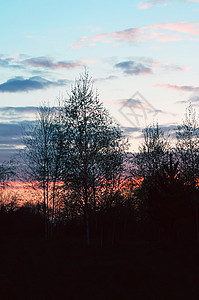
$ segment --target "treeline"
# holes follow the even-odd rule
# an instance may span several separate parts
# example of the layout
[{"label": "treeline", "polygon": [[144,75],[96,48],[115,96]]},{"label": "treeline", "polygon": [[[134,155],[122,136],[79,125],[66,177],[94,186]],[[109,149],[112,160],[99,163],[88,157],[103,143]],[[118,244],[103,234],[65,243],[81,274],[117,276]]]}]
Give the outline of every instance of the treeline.
[{"label": "treeline", "polygon": [[27,205],[18,209],[16,204],[12,207],[1,204],[0,221],[5,223],[9,216],[19,232],[23,232],[23,224],[29,224],[25,231],[43,235],[47,238],[60,234],[77,235],[86,235],[86,240],[88,245],[94,242],[102,246],[106,244],[113,244],[124,238],[191,240],[199,240],[199,194],[198,190],[199,166],[199,136],[197,118],[191,104],[187,109],[184,120],[182,125],[176,128],[175,139],[164,133],[157,123],[144,129],[143,143],[136,154],[128,153],[128,143],[123,136],[120,128],[114,122],[107,111],[99,101],[98,95],[94,92],[92,82],[86,72],[75,83],[67,99],[61,100],[59,107],[51,108],[45,105],[39,109],[36,123],[31,127],[25,129],[23,140],[25,147],[20,154],[18,174],[26,181],[36,182],[43,192],[43,201],[35,206]]}]

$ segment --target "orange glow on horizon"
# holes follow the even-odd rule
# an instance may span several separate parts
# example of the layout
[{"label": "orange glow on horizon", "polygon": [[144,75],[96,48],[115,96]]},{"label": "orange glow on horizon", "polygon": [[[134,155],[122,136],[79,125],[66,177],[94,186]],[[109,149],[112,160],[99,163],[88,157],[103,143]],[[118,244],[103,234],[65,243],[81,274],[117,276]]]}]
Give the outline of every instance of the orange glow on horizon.
[{"label": "orange glow on horizon", "polygon": [[[43,203],[43,188],[41,182],[29,182],[11,181],[0,185],[0,204],[17,203],[17,206],[21,206],[26,203],[30,203],[34,205],[38,203]],[[101,180],[99,184],[95,188],[100,193],[104,191],[108,187],[115,191],[120,190],[124,193],[130,189],[132,191],[141,185],[144,179],[145,178],[136,178],[132,179],[122,179],[113,181],[109,180],[107,183],[105,180]],[[49,191],[49,202],[52,199],[53,181],[48,183]],[[64,182],[61,181],[56,183],[56,188],[60,188],[60,189],[64,186]],[[70,194],[70,189],[66,190],[67,198]],[[196,182],[196,187],[199,187],[199,178]],[[93,188],[90,188],[91,193]],[[176,177],[175,175],[175,179],[179,179]]]}]

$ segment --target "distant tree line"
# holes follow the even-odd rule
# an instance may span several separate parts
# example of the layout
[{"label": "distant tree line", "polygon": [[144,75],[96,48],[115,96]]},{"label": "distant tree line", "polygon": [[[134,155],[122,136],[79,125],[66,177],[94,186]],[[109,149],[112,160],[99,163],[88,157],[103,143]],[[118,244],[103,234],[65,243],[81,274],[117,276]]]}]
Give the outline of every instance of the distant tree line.
[{"label": "distant tree line", "polygon": [[[74,84],[67,98],[61,101],[59,107],[51,107],[44,105],[39,109],[36,123],[28,128],[24,134],[23,141],[25,148],[21,151],[20,174],[24,174],[24,180],[32,181],[43,190],[43,201],[35,206],[26,205],[22,208],[15,209],[7,207],[1,202],[0,223],[11,212],[15,221],[20,216],[32,221],[28,225],[34,224],[34,232],[42,232],[46,238],[62,233],[75,235],[85,233],[87,244],[91,245],[91,240],[102,246],[107,243],[113,244],[123,238],[139,238],[185,240],[199,240],[199,128],[195,111],[190,103],[187,109],[182,125],[176,128],[176,139],[170,138],[157,124],[153,124],[143,130],[143,142],[140,146],[138,153],[131,154],[127,152],[129,146],[120,129],[100,102],[98,94],[94,92],[92,81],[86,71]],[[127,165],[130,173],[126,172]]]},{"label": "distant tree line", "polygon": [[134,197],[140,200],[143,212],[142,221],[146,224],[152,222],[156,229],[156,234],[170,239],[199,239],[198,217],[199,201],[199,128],[195,111],[190,103],[186,110],[185,117],[182,125],[176,128],[176,137],[175,144],[159,127],[157,123],[144,129],[144,143],[139,147],[139,152],[133,156],[133,160],[135,167],[132,171],[132,175],[138,178],[143,178],[142,184],[135,190]]}]

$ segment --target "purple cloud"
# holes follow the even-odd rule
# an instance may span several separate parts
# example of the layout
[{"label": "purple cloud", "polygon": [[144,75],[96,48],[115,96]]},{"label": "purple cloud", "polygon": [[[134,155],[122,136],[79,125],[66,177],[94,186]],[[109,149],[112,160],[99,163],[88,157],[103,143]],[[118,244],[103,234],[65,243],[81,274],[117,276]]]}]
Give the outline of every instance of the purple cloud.
[{"label": "purple cloud", "polygon": [[22,63],[29,66],[46,68],[53,69],[72,69],[80,67],[84,66],[83,65],[81,62],[63,61],[53,62],[55,61],[51,58],[47,57],[35,57],[37,58],[32,58],[24,60]]}]

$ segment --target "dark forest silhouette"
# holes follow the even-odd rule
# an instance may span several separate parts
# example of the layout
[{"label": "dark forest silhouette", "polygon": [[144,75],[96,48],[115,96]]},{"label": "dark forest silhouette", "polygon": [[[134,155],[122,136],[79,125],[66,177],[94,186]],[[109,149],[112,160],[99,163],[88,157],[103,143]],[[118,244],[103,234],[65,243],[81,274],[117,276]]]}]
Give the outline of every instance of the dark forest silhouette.
[{"label": "dark forest silhouette", "polygon": [[[75,83],[67,99],[63,99],[58,107],[43,106],[39,109],[36,123],[25,130],[23,140],[25,147],[19,156],[18,168],[14,168],[14,162],[0,165],[1,190],[5,189],[8,180],[20,175],[26,181],[36,182],[43,192],[43,200],[34,205],[27,202],[18,207],[17,197],[6,204],[1,198],[0,209],[0,237],[10,248],[14,245],[23,252],[23,247],[32,253],[23,255],[29,259],[29,255],[33,258],[34,254],[27,246],[27,239],[31,239],[30,243],[37,256],[42,256],[39,265],[49,259],[49,269],[68,278],[60,266],[56,267],[56,261],[68,267],[73,281],[75,276],[72,264],[80,260],[82,269],[89,274],[90,270],[96,266],[98,262],[90,263],[89,257],[102,260],[102,265],[95,283],[100,280],[100,274],[104,276],[104,272],[111,272],[104,261],[105,252],[114,262],[111,269],[117,274],[112,282],[122,283],[123,293],[116,290],[120,295],[120,299],[130,299],[125,292],[131,285],[131,276],[133,282],[148,287],[148,299],[160,298],[161,292],[149,288],[148,276],[140,277],[142,272],[137,265],[136,258],[141,262],[142,258],[148,265],[147,256],[157,266],[159,254],[161,262],[166,259],[171,266],[176,259],[177,251],[184,249],[183,258],[189,252],[192,256],[190,264],[195,263],[193,249],[198,252],[199,230],[199,129],[195,112],[191,104],[187,108],[182,125],[176,128],[176,142],[163,132],[157,123],[144,129],[143,143],[140,145],[138,153],[128,153],[128,143],[122,135],[122,131],[114,122],[107,111],[99,101],[98,95],[94,92],[92,82],[86,71]],[[55,288],[50,296],[40,285],[37,291],[42,290],[41,299],[53,299],[55,291],[59,289],[58,298],[63,299],[105,299],[101,291],[98,296],[88,294],[89,286],[75,290],[75,282],[71,283],[68,298],[60,298],[63,291],[58,280],[54,278]],[[132,260],[137,269],[133,274],[125,268],[125,282],[116,266],[117,254],[126,266],[131,261],[129,251],[132,251]],[[144,246],[150,252],[153,246],[154,256],[143,251]],[[140,292],[134,292],[136,299],[142,299]],[[52,252],[57,256],[60,250],[60,260],[53,258]],[[31,265],[35,273],[39,272],[40,266],[36,263],[38,270]],[[168,259],[161,249],[167,249]],[[92,288],[91,293],[97,293],[97,288]],[[67,255],[72,256],[72,262],[68,261]],[[124,253],[128,259],[122,258],[120,253]],[[8,252],[12,261],[11,248]],[[81,259],[85,260],[86,268],[82,263]],[[157,279],[152,277],[152,285]],[[5,280],[5,285],[9,288],[9,283]],[[48,273],[42,271],[43,277]],[[78,276],[82,278],[78,268]],[[170,276],[167,269],[165,275]],[[41,251],[35,248],[41,246]],[[165,268],[160,262],[160,268]],[[60,261],[66,259],[67,263]]]}]

